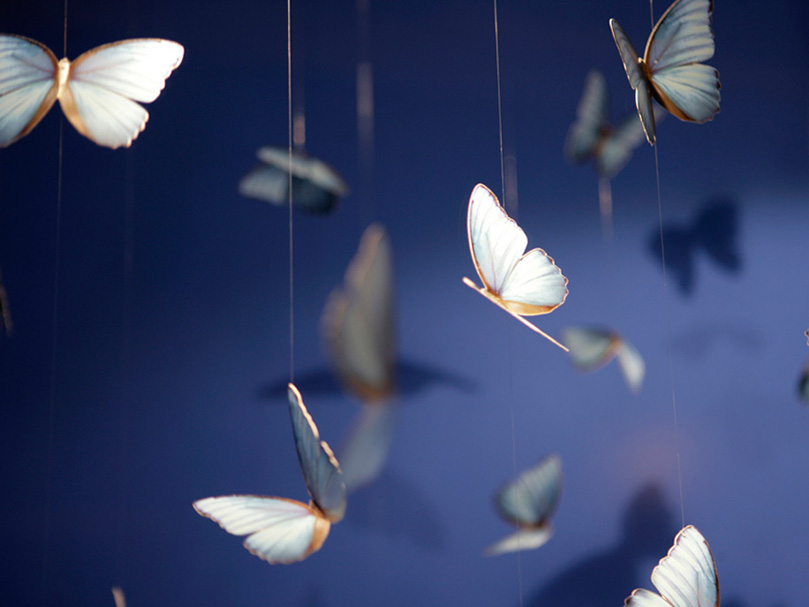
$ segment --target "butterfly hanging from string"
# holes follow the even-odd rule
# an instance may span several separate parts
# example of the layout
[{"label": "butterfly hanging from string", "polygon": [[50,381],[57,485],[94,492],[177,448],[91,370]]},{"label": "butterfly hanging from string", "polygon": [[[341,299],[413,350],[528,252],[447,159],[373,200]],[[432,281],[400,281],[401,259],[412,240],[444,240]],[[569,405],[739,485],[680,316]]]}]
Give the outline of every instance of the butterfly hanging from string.
[{"label": "butterfly hanging from string", "polygon": [[181,64],[184,53],[184,46],[172,41],[154,38],[131,39],[106,44],[85,52],[72,62],[66,58],[58,60],[51,50],[37,41],[18,35],[0,34],[0,72],[4,73],[0,86],[0,147],[6,147],[28,134],[41,120],[58,100],[66,117],[79,132],[99,145],[111,148],[128,147],[145,127],[149,114],[138,102],[151,103],[158,97],[170,73]]},{"label": "butterfly hanging from string", "polygon": [[712,119],[719,109],[721,83],[716,69],[703,63],[714,56],[715,44],[711,24],[713,0],[675,0],[657,22],[648,38],[643,57],[639,57],[634,47],[623,29],[615,19],[610,20],[610,27],[630,84],[635,93],[635,100],[640,120],[648,142],[653,146],[656,139],[652,98],[669,112],[683,121],[703,123]]}]

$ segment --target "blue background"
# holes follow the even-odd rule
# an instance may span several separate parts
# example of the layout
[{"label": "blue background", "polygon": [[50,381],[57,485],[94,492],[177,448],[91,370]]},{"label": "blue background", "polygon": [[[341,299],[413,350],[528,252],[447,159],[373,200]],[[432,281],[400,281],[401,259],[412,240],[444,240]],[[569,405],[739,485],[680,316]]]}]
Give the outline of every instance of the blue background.
[{"label": "blue background", "polygon": [[[461,285],[461,276],[473,276],[465,227],[467,196],[479,181],[500,192],[493,10],[489,0],[455,0],[373,3],[369,40],[361,40],[354,2],[293,1],[295,99],[305,96],[308,150],[338,168],[354,188],[332,217],[295,216],[295,375],[324,439],[337,446],[360,409],[331,382],[319,332],[320,313],[371,219],[387,225],[396,263],[401,392],[399,421],[389,462],[379,482],[350,496],[346,520],[334,527],[322,550],[300,564],[270,567],[192,509],[191,501],[213,494],[256,493],[306,499],[282,391],[289,374],[288,228],[286,211],[239,197],[236,186],[260,146],[287,142],[286,6],[283,1],[70,1],[66,44],[69,58],[109,41],[138,36],[166,37],[185,44],[186,57],[155,104],[147,128],[129,150],[102,150],[64,124],[59,245],[57,239],[60,110],[54,109],[31,134],[0,153],[0,260],[15,325],[13,336],[0,336],[0,596],[4,605],[112,605],[109,587],[121,584],[132,607],[166,605],[519,604],[588,607],[619,605],[665,553],[681,523],[671,378],[676,395],[685,521],[697,525],[714,549],[725,606],[803,606],[809,553],[807,411],[796,398],[796,382],[806,360],[809,146],[807,3],[719,1],[713,16],[722,86],[722,110],[711,124],[689,125],[668,116],[657,131],[663,220],[668,229],[687,231],[716,197],[731,201],[738,215],[739,270],[729,272],[699,249],[691,250],[695,285],[688,294],[664,283],[659,260],[649,246],[659,226],[654,153],[645,143],[613,182],[614,240],[602,239],[594,171],[567,164],[561,151],[588,69],[602,69],[612,92],[613,120],[635,109],[607,23],[614,16],[640,49],[649,31],[649,5],[643,0],[499,2],[505,153],[516,158],[520,222],[532,245],[547,249],[571,281],[566,305],[536,322],[556,337],[566,325],[601,324],[620,330],[647,358],[647,378],[639,396],[630,395],[613,364],[590,376],[576,373],[567,356]],[[550,544],[521,556],[481,557],[482,548],[511,531],[492,509],[491,493],[507,479],[553,450],[564,458],[565,486]],[[6,0],[0,7],[1,30],[33,37],[61,54],[64,5],[54,0]],[[374,68],[375,140],[373,172],[362,171],[356,121],[355,63],[366,45]]]}]

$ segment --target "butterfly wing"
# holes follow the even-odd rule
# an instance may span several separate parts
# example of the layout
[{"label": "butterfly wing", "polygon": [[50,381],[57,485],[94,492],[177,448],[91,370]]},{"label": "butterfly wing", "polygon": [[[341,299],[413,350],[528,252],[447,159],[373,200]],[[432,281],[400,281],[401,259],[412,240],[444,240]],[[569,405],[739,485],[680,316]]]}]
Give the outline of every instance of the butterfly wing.
[{"label": "butterfly wing", "polygon": [[523,254],[527,244],[527,238],[524,232],[506,213],[493,193],[484,185],[478,184],[471,194],[468,209],[468,236],[471,253],[476,270],[486,289],[498,298],[507,309],[514,313],[522,315],[536,315],[549,313],[564,302],[567,295],[567,280],[553,261],[543,250],[537,248]]},{"label": "butterfly wing", "polygon": [[568,328],[563,331],[563,341],[568,346],[571,357],[575,366],[583,371],[591,371],[605,364],[615,355],[620,343],[620,339],[614,332],[596,328]]},{"label": "butterfly wing", "polygon": [[621,57],[624,68],[631,86],[635,92],[635,100],[641,123],[648,142],[653,145],[655,141],[655,126],[649,86],[638,55],[627,35],[616,20],[612,19],[609,21],[613,37]]},{"label": "butterfly wing", "polygon": [[371,224],[363,234],[358,251],[346,271],[344,287],[333,291],[325,307],[322,321],[324,338],[334,366],[342,383],[364,401],[375,402],[386,399],[393,393],[395,380],[395,319],[392,256],[390,243],[384,228],[378,224]]},{"label": "butterfly wing", "polygon": [[328,444],[320,439],[318,429],[304,405],[301,394],[293,384],[289,384],[288,391],[289,409],[299,461],[307,488],[316,506],[331,523],[338,522],[343,518],[346,506],[346,498],[345,489],[339,464]]},{"label": "butterfly wing", "polygon": [[495,497],[495,503],[501,515],[511,522],[520,526],[531,527],[537,527],[547,522],[554,510],[561,494],[562,470],[561,458],[557,455],[553,454],[542,459],[538,464],[524,472],[516,479],[508,483],[498,491]]},{"label": "butterfly wing", "polygon": [[286,564],[302,560],[321,547],[329,532],[330,522],[314,509],[297,501],[280,498],[246,495],[234,495],[206,498],[194,502],[193,506],[198,513],[215,521],[230,534],[247,537],[243,545],[253,554],[272,564],[277,563]]},{"label": "butterfly wing", "polygon": [[645,375],[645,363],[643,358],[637,349],[631,344],[624,340],[621,341],[616,354],[618,364],[626,384],[634,394],[639,392]]},{"label": "butterfly wing", "polygon": [[553,535],[553,528],[549,523],[538,528],[533,529],[522,529],[506,537],[485,549],[484,554],[487,556],[494,556],[506,553],[518,551],[535,549],[540,547],[549,541]]},{"label": "butterfly wing", "polygon": [[[630,159],[634,151],[642,142],[645,138],[645,132],[642,124],[635,115],[631,115],[620,122],[618,126],[600,141],[595,153],[595,165],[597,173],[600,177],[611,179],[621,171]],[[655,126],[666,113],[657,106],[653,106],[653,122]]]},{"label": "butterfly wing", "polygon": [[43,45],[31,39],[14,35],[0,34],[0,147],[5,147],[13,143],[31,131],[50,109],[56,98],[58,87],[55,77],[58,70],[58,61],[51,51]]},{"label": "butterfly wing", "polygon": [[606,82],[602,73],[596,70],[588,72],[581,99],[577,108],[576,119],[570,128],[565,144],[565,155],[572,162],[583,162],[593,155],[602,132],[608,126],[609,98]]},{"label": "butterfly wing", "polygon": [[113,587],[112,590],[113,598],[114,596],[115,607],[126,607],[125,595],[123,591],[120,587]]},{"label": "butterfly wing", "polygon": [[148,112],[136,102],[150,103],[158,97],[169,75],[182,61],[184,48],[176,42],[159,39],[132,39],[112,43],[95,48],[81,55],[70,66],[67,86],[60,93],[59,100],[65,114],[78,131],[100,145],[112,148],[128,147],[144,128],[148,118]]},{"label": "butterfly wing", "polygon": [[353,491],[367,485],[376,479],[382,470],[389,453],[395,425],[397,408],[395,404],[387,402],[373,405],[365,405],[349,432],[339,451],[341,468],[347,492]]},{"label": "butterfly wing", "polygon": [[713,58],[715,45],[711,24],[713,0],[676,0],[658,21],[647,43],[644,58],[650,73],[650,80],[655,98],[671,113],[683,120],[701,123],[712,119],[719,109],[721,83],[717,69],[700,63]]},{"label": "butterfly wing", "polygon": [[288,199],[288,189],[289,183],[288,174],[277,167],[263,163],[254,167],[240,180],[238,188],[241,195],[246,197],[260,200],[277,205],[284,205]]}]

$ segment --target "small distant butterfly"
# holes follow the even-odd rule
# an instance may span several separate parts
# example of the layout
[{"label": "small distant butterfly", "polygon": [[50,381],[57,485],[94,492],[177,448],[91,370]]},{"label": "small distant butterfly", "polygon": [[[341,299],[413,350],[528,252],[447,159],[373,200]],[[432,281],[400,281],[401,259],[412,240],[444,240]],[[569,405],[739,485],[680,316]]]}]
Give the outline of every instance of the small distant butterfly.
[{"label": "small distant butterfly", "polygon": [[681,120],[699,123],[709,122],[719,110],[721,84],[717,69],[702,63],[714,56],[715,44],[711,24],[713,0],[675,0],[655,25],[648,39],[643,58],[639,58],[631,42],[617,21],[610,19],[610,27],[630,84],[635,91],[635,100],[641,123],[649,143],[655,144],[655,122],[652,110],[652,98]]},{"label": "small distant butterfly", "polygon": [[[576,119],[569,129],[565,145],[565,155],[570,162],[583,163],[593,157],[597,175],[602,178],[611,179],[626,165],[635,150],[645,138],[643,128],[634,114],[623,120],[614,128],[609,122],[609,96],[606,81],[602,73],[593,69],[588,73],[581,98],[577,110]],[[655,120],[659,121],[663,113],[655,107]]]},{"label": "small distant butterfly", "polygon": [[567,286],[568,280],[547,253],[538,247],[526,252],[527,238],[524,232],[507,214],[493,193],[484,184],[477,184],[473,190],[469,200],[467,226],[470,252],[478,275],[483,284],[482,289],[467,277],[463,278],[463,283],[475,290],[530,328],[564,350],[568,349],[522,317],[549,313],[565,302],[568,293]]},{"label": "small distant butterfly", "polygon": [[550,519],[557,506],[562,491],[562,466],[560,456],[553,454],[543,458],[540,462],[500,489],[495,496],[495,504],[501,516],[506,520],[519,527],[519,531],[488,547],[484,554],[491,556],[515,551],[535,549],[545,544],[554,535]]},{"label": "small distant butterfly", "polygon": [[[736,205],[730,200],[719,198],[705,205],[690,225],[664,225],[663,230],[663,237],[665,244],[665,267],[672,272],[682,293],[689,294],[693,291],[696,259],[699,252],[704,253],[725,271],[733,273],[738,271],[742,265],[741,257],[737,249],[738,214]],[[660,244],[660,228],[650,230],[648,240],[648,251],[661,263],[663,259]]]},{"label": "small distant butterfly", "polygon": [[685,527],[678,533],[670,550],[654,569],[651,576],[652,582],[660,594],[644,589],[636,589],[625,601],[626,607],[718,607],[720,596],[716,566],[708,543],[696,528],[690,525]]},{"label": "small distant butterfly", "polygon": [[322,318],[322,330],[324,341],[337,375],[344,387],[367,403],[374,403],[388,399],[394,393],[396,357],[395,301],[391,244],[385,230],[380,224],[371,224],[363,233],[357,253],[348,266],[343,287],[334,290],[327,301]]},{"label": "small distant butterfly", "polygon": [[613,357],[617,358],[619,367],[627,385],[634,394],[640,390],[645,373],[645,363],[639,352],[616,332],[597,328],[590,328],[580,327],[563,329],[563,341],[568,346],[571,357],[576,367],[583,371],[593,371],[608,363]]},{"label": "small distant butterfly", "polygon": [[112,590],[113,598],[114,596],[115,607],[126,607],[126,602],[125,595],[123,591],[120,587],[113,587]]},{"label": "small distant butterfly", "polygon": [[[299,150],[293,150],[291,166],[293,204],[301,211],[314,214],[326,214],[332,212],[336,207],[340,198],[346,195],[349,190],[347,183],[337,171],[326,163]],[[256,152],[260,163],[244,176],[239,183],[239,193],[246,197],[266,201],[278,206],[287,205],[289,197],[290,158],[288,148],[274,147],[262,147]]]},{"label": "small distant butterfly", "polygon": [[807,339],[807,344],[809,347],[809,329],[807,329],[804,333],[804,335]]},{"label": "small distant butterfly", "polygon": [[339,464],[328,444],[320,439],[318,429],[305,406],[300,393],[293,384],[289,384],[288,398],[295,443],[304,480],[311,497],[309,505],[291,499],[250,495],[235,495],[205,498],[194,502],[193,506],[198,513],[213,520],[229,533],[247,537],[243,545],[253,554],[272,564],[279,563],[286,564],[301,561],[320,548],[327,537],[332,524],[342,520],[346,506],[346,493]]},{"label": "small distant butterfly", "polygon": [[58,100],[66,117],[80,133],[99,145],[111,148],[128,147],[144,128],[149,116],[147,111],[136,102],[152,103],[160,94],[169,75],[182,61],[185,48],[176,42],[153,38],[131,39],[103,45],[86,52],[73,61],[64,58],[58,61],[52,51],[37,41],[17,35],[0,34],[0,71],[3,75],[0,85],[0,147],[6,147],[30,132]]}]

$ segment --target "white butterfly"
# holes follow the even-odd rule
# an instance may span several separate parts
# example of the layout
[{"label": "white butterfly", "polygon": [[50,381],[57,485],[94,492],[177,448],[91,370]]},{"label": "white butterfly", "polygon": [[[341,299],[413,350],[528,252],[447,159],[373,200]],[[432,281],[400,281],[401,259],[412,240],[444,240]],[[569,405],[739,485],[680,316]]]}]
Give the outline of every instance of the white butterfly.
[{"label": "white butterfly", "polygon": [[292,194],[293,202],[298,209],[310,213],[325,214],[334,211],[340,198],[348,194],[349,188],[342,176],[331,166],[301,150],[292,150],[291,166],[288,148],[272,147],[262,147],[257,151],[257,156],[261,163],[249,171],[239,182],[239,193],[246,197],[266,201],[278,206],[287,204],[289,197],[289,176],[291,171],[292,179]]},{"label": "white butterfly", "polygon": [[343,286],[335,289],[330,295],[325,307],[321,323],[324,342],[340,382],[350,391],[366,402],[374,403],[388,399],[394,391],[396,358],[395,303],[391,246],[385,230],[380,224],[371,224],[363,233],[358,250],[347,269]]},{"label": "white butterfly", "polygon": [[634,394],[640,390],[645,373],[645,363],[639,352],[616,332],[597,328],[583,327],[563,329],[563,340],[568,347],[572,359],[577,368],[583,371],[592,371],[608,363],[615,356],[622,374],[627,385]]},{"label": "white butterfly", "polygon": [[49,48],[31,39],[16,35],[0,34],[0,147],[6,147],[30,132],[47,113],[57,98],[66,117],[80,133],[100,145],[111,148],[128,147],[144,128],[148,119],[148,112],[135,101],[151,103],[159,96],[166,79],[183,59],[184,47],[173,41],[148,38],[125,40],[100,46],[84,53],[72,62],[65,58],[59,61]]},{"label": "white butterfly", "polygon": [[713,57],[715,45],[710,23],[714,0],[675,0],[656,24],[648,39],[643,58],[639,58],[631,42],[617,21],[610,19],[610,26],[631,86],[635,91],[635,101],[647,140],[653,145],[655,141],[655,125],[651,101],[652,97],[671,113],[682,120],[701,123],[711,120],[719,110],[720,84],[718,70],[702,63]]},{"label": "white butterfly", "polygon": [[[576,119],[568,131],[564,152],[569,161],[576,163],[583,163],[593,157],[597,174],[602,178],[611,179],[624,167],[631,157],[633,152],[644,139],[644,130],[634,114],[613,127],[609,121],[609,96],[606,82],[602,73],[593,69],[587,76],[581,98],[577,110]],[[664,113],[655,106],[654,119],[658,122]]]},{"label": "white butterfly", "polygon": [[558,455],[552,454],[542,459],[538,464],[524,472],[515,480],[508,483],[495,495],[495,503],[499,512],[503,518],[519,527],[519,531],[488,547],[484,554],[491,556],[515,551],[534,549],[543,545],[553,536],[553,528],[550,523],[550,518],[554,511],[561,495],[562,471],[561,459]]},{"label": "white butterfly", "polygon": [[467,277],[463,277],[464,284],[477,291],[527,326],[563,349],[568,349],[522,317],[550,313],[565,301],[568,291],[566,286],[568,281],[554,262],[542,249],[536,248],[526,252],[527,238],[524,232],[506,213],[493,193],[484,184],[477,184],[473,190],[469,200],[467,225],[470,250],[477,273],[483,284],[482,289]]},{"label": "white butterfly", "polygon": [[346,493],[339,464],[325,441],[320,440],[317,427],[306,409],[299,391],[293,384],[289,384],[288,398],[293,431],[299,460],[306,485],[312,499],[308,505],[291,499],[248,495],[236,495],[206,498],[194,502],[193,506],[198,513],[215,521],[230,534],[246,536],[244,545],[251,553],[269,562],[286,564],[302,560],[320,548],[328,535],[331,524],[343,520],[346,504]]},{"label": "white butterfly", "polygon": [[720,597],[716,566],[708,543],[698,530],[690,525],[683,528],[676,536],[673,544],[666,557],[662,558],[652,572],[651,579],[660,594],[656,594],[646,589],[636,589],[625,601],[626,607],[718,607]]}]

